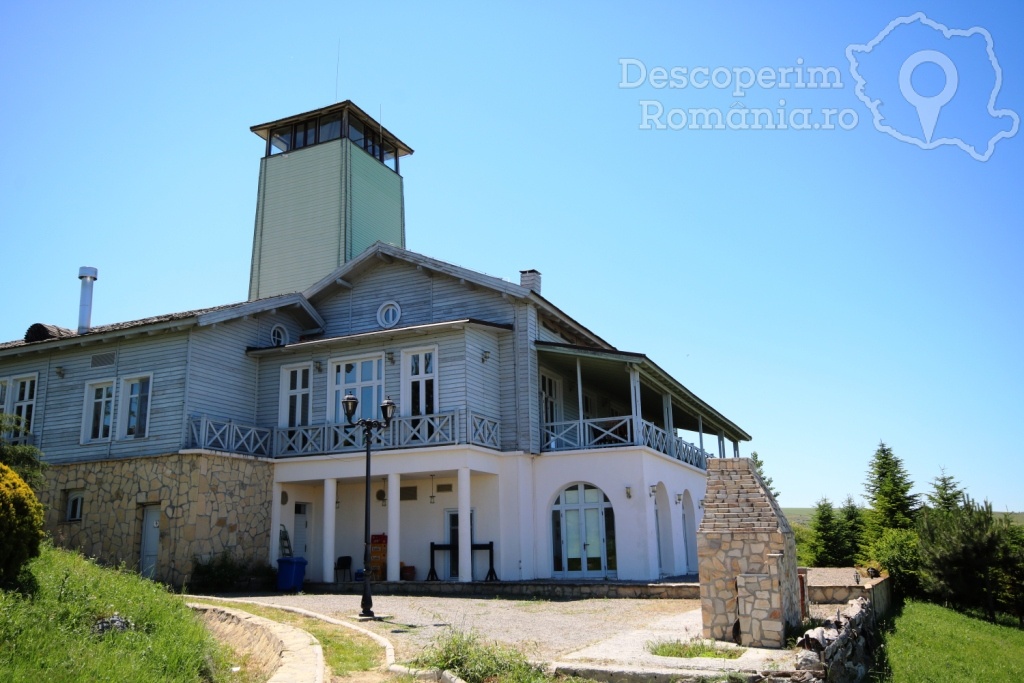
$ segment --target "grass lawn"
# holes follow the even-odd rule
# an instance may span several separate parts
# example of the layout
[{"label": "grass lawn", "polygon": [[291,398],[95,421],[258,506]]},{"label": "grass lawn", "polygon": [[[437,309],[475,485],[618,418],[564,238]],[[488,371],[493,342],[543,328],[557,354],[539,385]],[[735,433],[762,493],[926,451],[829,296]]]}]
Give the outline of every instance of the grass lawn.
[{"label": "grass lawn", "polygon": [[895,683],[941,682],[946,683],[983,681],[987,683],[1024,681],[1024,631],[994,624],[960,614],[952,610],[928,603],[908,602],[885,637],[885,648],[891,675],[878,679]]},{"label": "grass lawn", "polygon": [[[78,554],[45,546],[40,556],[29,564],[36,585],[28,597],[12,592],[0,592],[0,680],[9,683],[136,681],[158,682],[245,681],[245,675],[231,673],[232,654],[217,643],[181,598],[159,584],[143,579],[133,572],[102,568]],[[132,622],[132,629],[99,634],[92,632],[98,619],[112,618],[115,614]]]}]

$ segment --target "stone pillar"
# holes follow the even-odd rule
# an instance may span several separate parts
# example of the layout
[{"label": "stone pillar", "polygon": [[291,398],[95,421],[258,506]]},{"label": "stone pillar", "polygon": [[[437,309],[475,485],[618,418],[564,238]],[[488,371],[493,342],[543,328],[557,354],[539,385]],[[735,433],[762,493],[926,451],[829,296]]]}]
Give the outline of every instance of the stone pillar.
[{"label": "stone pillar", "polygon": [[459,554],[457,559],[459,578],[460,582],[472,582],[471,509],[470,468],[462,466],[458,471],[458,490],[457,494],[458,506],[458,532]]},{"label": "stone pillar", "polygon": [[337,490],[337,481],[334,477],[323,480],[323,510],[322,533],[322,569],[323,573],[322,582],[327,583],[334,583],[335,545],[335,534]]},{"label": "stone pillar", "polygon": [[784,627],[801,623],[794,534],[779,507],[748,458],[709,459],[707,492],[704,501],[705,511],[698,534],[698,549],[701,603],[704,637],[722,640],[735,640],[746,646],[780,648],[784,646]]},{"label": "stone pillar", "polygon": [[386,577],[388,581],[400,581],[400,475],[396,473],[390,473],[387,482],[388,487],[387,498],[389,502],[387,513],[387,532],[388,536]]}]

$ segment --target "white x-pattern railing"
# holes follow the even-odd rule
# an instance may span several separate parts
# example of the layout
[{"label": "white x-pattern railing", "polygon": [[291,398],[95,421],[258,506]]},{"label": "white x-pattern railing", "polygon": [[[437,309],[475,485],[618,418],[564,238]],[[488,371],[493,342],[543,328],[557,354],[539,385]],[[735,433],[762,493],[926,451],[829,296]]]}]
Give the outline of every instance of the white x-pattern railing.
[{"label": "white x-pattern railing", "polygon": [[[194,416],[190,422],[190,447],[272,457],[290,457],[316,454],[358,451],[364,448],[361,431],[341,424],[309,425],[284,428],[259,427],[202,416]],[[432,415],[396,417],[387,428],[373,431],[373,445],[375,449],[407,448],[470,443],[498,450],[501,445],[500,424],[498,420],[470,411],[451,411]],[[460,430],[462,423],[468,427],[468,434],[463,434]]]},{"label": "white x-pattern railing", "polygon": [[711,456],[698,447],[646,421],[640,421],[640,439],[634,439],[634,418],[629,415],[612,417],[545,423],[542,430],[543,438],[542,451],[555,451],[617,447],[629,445],[645,446],[702,469],[706,469],[706,459]]}]

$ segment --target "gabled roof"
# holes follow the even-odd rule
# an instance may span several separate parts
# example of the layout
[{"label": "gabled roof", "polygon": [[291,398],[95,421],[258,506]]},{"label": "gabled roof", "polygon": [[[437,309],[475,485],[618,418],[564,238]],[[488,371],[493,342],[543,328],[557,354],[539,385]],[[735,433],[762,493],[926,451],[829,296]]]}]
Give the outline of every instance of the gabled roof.
[{"label": "gabled roof", "polygon": [[[57,330],[52,337],[36,341],[16,340],[0,344],[0,355],[10,355],[39,350],[47,350],[77,345],[87,340],[98,341],[127,334],[195,325],[201,327],[286,307],[297,307],[313,328],[323,329],[325,323],[319,313],[301,294],[291,293],[263,299],[154,316],[132,321],[96,326],[81,334],[51,325],[41,325],[45,328]],[[42,324],[38,323],[30,327],[30,331]]]},{"label": "gabled roof", "polygon": [[303,295],[311,302],[316,303],[332,293],[339,287],[350,288],[353,281],[366,272],[384,263],[400,260],[431,274],[441,274],[459,281],[494,291],[508,298],[527,300],[535,304],[543,315],[560,324],[592,345],[603,348],[614,349],[612,345],[572,318],[539,294],[518,284],[436,259],[389,244],[377,241],[358,256],[342,265],[304,291]]}]

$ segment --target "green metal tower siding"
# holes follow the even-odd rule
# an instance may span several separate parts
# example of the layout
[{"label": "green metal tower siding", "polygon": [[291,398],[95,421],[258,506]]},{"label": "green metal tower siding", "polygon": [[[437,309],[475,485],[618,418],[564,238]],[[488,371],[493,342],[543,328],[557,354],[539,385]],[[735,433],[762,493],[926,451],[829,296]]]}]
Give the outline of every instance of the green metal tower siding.
[{"label": "green metal tower siding", "polygon": [[304,290],[378,241],[405,247],[403,178],[345,137],[334,140],[262,158],[261,162],[249,291],[249,300]]}]

